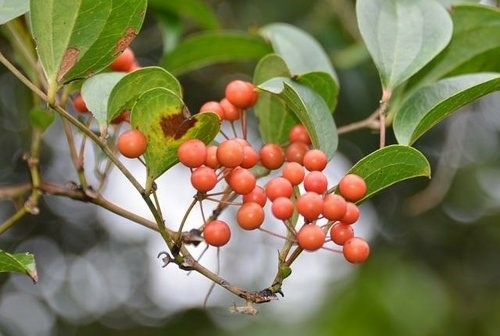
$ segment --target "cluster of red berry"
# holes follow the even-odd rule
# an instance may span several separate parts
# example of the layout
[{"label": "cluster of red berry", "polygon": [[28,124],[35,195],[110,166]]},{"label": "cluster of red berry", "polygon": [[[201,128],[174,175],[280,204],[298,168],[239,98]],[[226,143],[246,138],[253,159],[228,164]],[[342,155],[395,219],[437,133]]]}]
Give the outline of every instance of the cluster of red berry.
[{"label": "cluster of red berry", "polygon": [[[352,226],[359,218],[359,209],[354,202],[359,201],[365,195],[367,187],[365,181],[357,175],[349,174],[343,177],[338,184],[339,194],[335,194],[333,188],[328,191],[328,180],[323,172],[328,162],[325,153],[318,149],[311,149],[311,140],[305,127],[299,123],[291,129],[289,135],[289,143],[284,150],[279,144],[266,144],[258,150],[242,137],[227,138],[217,145],[208,145],[197,139],[186,140],[178,149],[178,158],[181,163],[191,169],[191,184],[198,192],[199,200],[221,194],[208,194],[223,180],[234,194],[242,196],[242,202],[230,203],[238,206],[236,221],[243,230],[252,230],[260,228],[265,218],[264,208],[268,199],[271,203],[271,212],[277,219],[282,220],[295,237],[296,243],[305,250],[310,251],[318,250],[328,241],[326,232],[330,231],[330,240],[343,247],[343,253],[347,261],[354,263],[363,262],[369,255],[369,246],[365,240],[355,236]],[[242,112],[254,105],[259,97],[252,83],[237,80],[229,83],[226,88],[224,97],[220,102],[212,101],[201,106],[200,112],[216,112],[223,121],[233,122],[242,118]],[[227,222],[217,219],[206,223],[203,228],[203,235],[207,244],[219,247],[229,242],[231,235],[231,229]],[[281,169],[281,176],[272,178],[264,187],[257,185],[257,179],[251,169],[258,164],[272,171]],[[304,223],[297,232],[290,221],[295,212],[304,218]],[[224,193],[219,202],[226,202],[228,193]],[[306,191],[300,195],[300,185]],[[325,220],[324,224],[320,225],[319,220]]]}]

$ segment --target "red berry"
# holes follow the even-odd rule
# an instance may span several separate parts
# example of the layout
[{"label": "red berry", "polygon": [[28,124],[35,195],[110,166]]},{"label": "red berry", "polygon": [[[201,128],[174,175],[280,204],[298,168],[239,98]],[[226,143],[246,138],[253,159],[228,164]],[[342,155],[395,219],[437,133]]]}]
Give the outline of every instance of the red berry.
[{"label": "red berry", "polygon": [[323,214],[325,218],[332,221],[336,221],[341,219],[346,214],[347,208],[346,201],[342,196],[335,194],[330,194],[325,196],[323,202],[324,206],[323,207]]},{"label": "red berry", "polygon": [[305,145],[309,145],[311,144],[311,140],[309,135],[304,125],[300,124],[297,124],[290,129],[289,134],[289,139],[290,143],[297,142],[301,142],[307,144]]},{"label": "red berry", "polygon": [[115,71],[125,72],[129,72],[134,69],[135,61],[135,57],[134,53],[130,47],[128,47],[110,64],[110,68]]},{"label": "red berry", "polygon": [[315,220],[319,217],[323,210],[323,201],[322,197],[318,194],[314,192],[308,192],[298,197],[295,204],[298,211],[306,220],[306,221],[310,222]]},{"label": "red berry", "polygon": [[218,160],[222,166],[229,168],[233,168],[239,166],[242,162],[244,158],[244,152],[243,147],[237,140],[232,139],[226,140],[219,144],[216,155]]},{"label": "red berry", "polygon": [[302,165],[305,154],[309,151],[309,149],[308,145],[302,142],[294,142],[289,145],[288,146],[286,150],[286,160],[289,162],[296,162]]},{"label": "red berry", "polygon": [[228,183],[237,194],[244,195],[250,193],[254,189],[256,185],[256,179],[253,173],[247,169],[239,167],[235,167],[231,172],[228,179]]},{"label": "red berry", "polygon": [[359,219],[360,213],[358,206],[355,204],[350,202],[346,202],[346,212],[344,216],[340,219],[340,221],[346,224],[352,224],[356,222]]},{"label": "red berry", "polygon": [[177,151],[177,156],[180,162],[186,166],[191,168],[195,168],[199,167],[205,163],[207,156],[207,148],[204,142],[198,139],[189,139],[182,143],[179,147]]},{"label": "red berry", "polygon": [[370,252],[369,244],[362,238],[357,237],[353,237],[345,242],[343,246],[343,254],[345,258],[348,262],[355,263],[361,263],[365,261],[369,256]]},{"label": "red berry", "polygon": [[326,236],[324,232],[320,227],[316,225],[311,223],[312,224],[306,224],[298,231],[296,236],[298,245],[305,250],[309,251],[313,251],[317,250],[322,247],[325,241]]},{"label": "red berry", "polygon": [[253,202],[244,203],[239,209],[237,213],[237,221],[240,227],[246,230],[253,230],[259,228],[262,224],[264,220],[265,215],[263,209],[259,204]]},{"label": "red berry", "polygon": [[298,163],[296,162],[289,162],[284,165],[282,172],[283,177],[290,181],[291,184],[295,186],[301,184],[304,179],[305,174],[304,167]]},{"label": "red berry", "polygon": [[328,182],[327,178],[322,172],[318,171],[312,171],[305,176],[304,181],[304,189],[307,191],[311,191],[315,192],[319,194],[323,194],[327,190]]},{"label": "red berry", "polygon": [[211,146],[207,146],[207,150],[206,159],[204,163],[207,166],[214,169],[218,168],[218,167],[220,164],[218,160],[217,159],[216,153],[217,151],[217,146],[213,145],[209,145]]},{"label": "red berry", "polygon": [[279,168],[284,162],[285,158],[285,154],[282,148],[277,144],[266,144],[260,149],[259,154],[262,165],[266,168],[272,170]]},{"label": "red berry", "polygon": [[213,112],[217,114],[222,121],[224,118],[224,110],[220,104],[219,102],[213,101],[208,101],[201,106],[199,110],[200,113],[209,112]]},{"label": "red berry", "polygon": [[253,84],[252,83],[240,80],[233,80],[226,86],[225,93],[225,98],[238,108],[244,109],[253,106],[256,102],[258,98],[258,94]]},{"label": "red berry", "polygon": [[276,218],[281,220],[285,220],[289,218],[293,215],[294,209],[294,205],[292,201],[288,198],[286,197],[277,197],[272,203],[271,210],[273,214]]},{"label": "red berry", "polygon": [[203,232],[204,240],[205,238],[206,243],[210,245],[219,247],[227,244],[231,236],[231,232],[229,226],[226,222],[219,220],[213,220],[205,225]]},{"label": "red berry", "polygon": [[341,222],[336,222],[330,229],[330,234],[331,240],[335,243],[339,245],[344,245],[345,242],[351,238],[354,237],[354,231],[351,225],[346,224]]},{"label": "red berry", "polygon": [[89,111],[83,98],[80,93],[78,93],[74,96],[73,100],[73,104],[76,111],[81,113],[85,113],[89,112]]},{"label": "red berry", "polygon": [[212,189],[216,186],[217,182],[217,176],[213,168],[202,166],[197,168],[192,172],[191,177],[191,183],[196,190],[200,192],[206,192]]},{"label": "red berry", "polygon": [[120,153],[126,157],[131,158],[137,158],[143,154],[146,150],[147,146],[147,139],[145,135],[140,131],[136,129],[132,129],[126,131],[119,136],[117,142],[117,147]]},{"label": "red berry", "polygon": [[306,153],[304,157],[303,162],[304,167],[310,171],[321,171],[326,167],[327,163],[327,159],[326,154],[322,151],[318,149],[311,149]]},{"label": "red berry", "polygon": [[243,160],[241,164],[241,167],[246,168],[251,168],[255,166],[259,160],[259,155],[258,153],[252,146],[248,145],[244,145],[243,148]]},{"label": "red berry", "polygon": [[228,100],[225,98],[220,101],[220,106],[221,106],[223,110],[224,120],[233,121],[239,120],[240,119],[242,114],[242,110],[234,105]]},{"label": "red berry", "polygon": [[348,174],[340,179],[338,187],[340,192],[344,197],[346,199],[350,201],[355,202],[361,199],[366,194],[367,186],[365,180],[361,177],[357,175],[353,174]]},{"label": "red berry", "polygon": [[250,193],[243,195],[243,203],[252,202],[254,202],[258,204],[263,207],[264,207],[267,201],[267,195],[265,191],[262,187],[258,186],[255,186],[253,190]]},{"label": "red berry", "polygon": [[285,197],[290,198],[293,193],[293,188],[290,182],[286,179],[282,177],[275,177],[268,182],[265,188],[266,193],[268,198],[272,201],[279,197]]}]

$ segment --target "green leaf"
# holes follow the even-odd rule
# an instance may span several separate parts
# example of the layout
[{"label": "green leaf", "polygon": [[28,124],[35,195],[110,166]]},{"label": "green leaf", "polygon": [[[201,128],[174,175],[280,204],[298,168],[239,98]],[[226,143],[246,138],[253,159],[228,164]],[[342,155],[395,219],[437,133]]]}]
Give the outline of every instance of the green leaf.
[{"label": "green leaf", "polygon": [[285,61],[293,76],[311,72],[324,72],[330,75],[334,80],[338,82],[337,76],[332,66],[328,56],[320,44],[314,38],[304,31],[294,26],[284,23],[273,23],[260,28],[259,33],[271,42],[275,53],[281,56]]},{"label": "green leaf", "polygon": [[38,282],[38,276],[36,268],[34,256],[29,253],[23,253],[11,254],[7,252],[0,250],[0,272],[16,272],[23,273],[29,276],[34,282]]},{"label": "green leaf", "polygon": [[288,78],[280,77],[276,77],[265,82],[259,85],[258,88],[278,96],[286,103],[288,108],[294,113],[309,132],[313,146],[324,151],[328,158],[330,159],[336,151],[338,143],[338,137],[335,124],[330,111],[326,103],[319,94],[307,87],[297,83]]},{"label": "green leaf", "polygon": [[470,74],[447,78],[430,85],[421,88],[415,92],[403,103],[394,120],[394,129],[396,137],[399,143],[408,145],[412,143],[439,122],[451,114],[459,108],[489,93],[500,90],[500,73],[480,73],[478,74]]},{"label": "green leaf", "polygon": [[318,93],[325,101],[329,107],[330,111],[334,110],[337,102],[337,98],[339,90],[337,82],[328,74],[324,72],[311,72],[299,75],[294,79],[301,84],[307,86]]},{"label": "green leaf", "polygon": [[177,79],[171,74],[162,68],[160,67],[143,67],[127,74],[116,84],[110,94],[109,99],[107,113],[107,122],[110,122],[125,110],[131,110],[134,103],[141,94],[151,89],[159,87],[171,90],[173,92],[180,98],[182,97],[182,89]]},{"label": "green leaf", "polygon": [[452,22],[445,8],[433,0],[358,0],[356,4],[356,10],[360,32],[378,69],[383,87],[387,89],[393,89],[418,71],[436,56],[449,43],[452,32]]},{"label": "green leaf", "polygon": [[131,113],[131,126],[140,130],[146,135],[148,142],[147,150],[144,155],[146,163],[148,178],[155,179],[178,162],[177,155],[177,149],[186,139],[197,138],[208,144],[213,140],[219,131],[220,123],[219,117],[214,113],[210,112],[202,113],[190,116],[184,104],[177,94],[165,88],[154,88],[142,94],[133,107]]},{"label": "green leaf", "polygon": [[0,0],[0,25],[5,23],[25,13],[29,10],[29,0]]},{"label": "green leaf", "polygon": [[478,3],[481,1],[479,0],[438,0],[439,4],[440,3],[447,8],[449,8],[453,6],[468,2],[471,3]]},{"label": "green leaf", "polygon": [[107,120],[108,100],[112,91],[115,86],[126,74],[121,72],[110,72],[95,75],[85,81],[84,82],[81,88],[81,94],[89,110],[98,122],[101,127],[108,124]]},{"label": "green leaf", "polygon": [[407,179],[421,176],[430,177],[430,166],[424,155],[416,149],[411,147],[399,145],[391,145],[375,151],[370,154],[359,161],[350,169],[349,173],[357,174],[365,179],[367,186],[367,190],[366,194],[361,201],[371,197],[378,192],[396,183]]},{"label": "green leaf", "polygon": [[[300,122],[293,112],[289,109],[284,101],[274,94],[264,91],[260,91],[258,100],[254,108],[255,113],[259,121],[259,130],[262,138],[265,143],[277,143],[282,144],[288,141],[288,136],[290,129],[296,124]],[[269,54],[261,59],[257,65],[254,72],[254,82],[256,85],[261,84],[275,77],[290,77],[290,73],[284,60],[279,55],[273,54]]]},{"label": "green leaf", "polygon": [[128,46],[138,33],[145,15],[147,0],[32,0],[30,8],[31,23],[33,34],[37,44],[37,50],[50,85],[54,87],[58,84],[63,84],[75,79],[88,77],[103,69],[108,65]]},{"label": "green leaf", "polygon": [[55,119],[55,114],[53,110],[51,109],[36,107],[34,107],[30,112],[29,116],[30,118],[31,125],[36,128],[37,128],[43,132],[44,131],[52,124]]},{"label": "green leaf", "polygon": [[492,71],[493,72],[500,72],[500,40],[499,36],[500,28],[500,10],[494,7],[468,4],[454,6],[451,14],[454,28],[452,38],[447,48],[421,71],[410,81],[410,85],[415,86],[420,86],[428,84],[445,77],[468,73]]},{"label": "green leaf", "polygon": [[271,46],[264,40],[260,37],[252,34],[240,32],[226,31],[209,31],[194,35],[184,40],[170,53],[166,55],[161,62],[161,66],[176,75],[217,63],[222,62],[236,61],[257,60],[261,58],[272,51]]},{"label": "green leaf", "polygon": [[177,14],[179,16],[187,18],[198,24],[201,28],[208,29],[219,29],[219,23],[217,17],[211,7],[199,0],[170,0],[166,1],[162,0],[149,0],[148,5],[156,11],[166,11]]}]

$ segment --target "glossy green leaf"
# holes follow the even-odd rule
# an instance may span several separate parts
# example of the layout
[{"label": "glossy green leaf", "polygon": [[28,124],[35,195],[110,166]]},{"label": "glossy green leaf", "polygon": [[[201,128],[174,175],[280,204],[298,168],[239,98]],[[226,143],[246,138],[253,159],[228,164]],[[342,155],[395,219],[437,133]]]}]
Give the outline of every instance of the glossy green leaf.
[{"label": "glossy green leaf", "polygon": [[489,6],[485,6],[469,4],[455,6],[451,13],[454,28],[451,41],[447,48],[421,71],[410,81],[410,85],[415,86],[420,86],[428,84],[445,77],[468,73],[491,71],[494,72],[500,72],[500,9]]},{"label": "glossy green leaf", "polygon": [[142,0],[31,0],[30,12],[32,31],[37,44],[37,50],[49,82],[52,87],[79,78],[85,78],[101,70],[111,63],[131,42],[139,32],[145,15],[147,0]]},{"label": "glossy green leaf", "polygon": [[350,169],[349,173],[357,174],[365,179],[367,186],[367,190],[366,194],[362,200],[369,198],[378,192],[398,182],[408,179],[421,176],[430,177],[431,172],[429,163],[423,154],[416,149],[411,147],[399,145],[391,145],[375,151],[370,154],[359,161]]},{"label": "glossy green leaf", "polygon": [[311,72],[299,75],[295,79],[299,83],[308,87],[315,91],[324,99],[328,106],[331,111],[335,110],[339,88],[337,82],[328,74],[324,72]]},{"label": "glossy green leaf", "polygon": [[26,13],[29,9],[29,5],[30,1],[28,0],[0,0],[0,25],[5,23],[17,17]]},{"label": "glossy green leaf", "polygon": [[55,119],[55,114],[53,110],[51,109],[46,108],[34,107],[30,112],[29,116],[30,118],[31,125],[36,128],[37,128],[43,132],[44,131],[52,124]]},{"label": "glossy green leaf", "polygon": [[166,11],[191,20],[197,24],[202,28],[207,29],[219,29],[219,23],[216,15],[213,9],[203,1],[199,0],[149,0],[148,5],[156,11]]},{"label": "glossy green leaf", "polygon": [[7,252],[0,250],[0,272],[17,272],[25,274],[29,276],[34,282],[38,282],[38,276],[36,268],[34,256],[29,253],[23,253],[11,254]]},{"label": "glossy green leaf", "polygon": [[[291,127],[299,122],[294,113],[289,109],[284,101],[274,94],[264,91],[260,91],[258,101],[254,108],[255,113],[259,121],[259,130],[262,138],[265,143],[277,143],[282,144],[288,141],[288,134]],[[284,60],[279,55],[273,54],[269,54],[261,59],[255,68],[253,81],[257,85],[261,84],[275,77],[290,77],[290,73]]]},{"label": "glossy green leaf", "polygon": [[131,126],[140,130],[146,135],[148,142],[147,150],[144,155],[146,163],[148,177],[154,180],[179,161],[177,155],[177,149],[186,139],[197,138],[208,144],[213,140],[219,131],[220,123],[219,117],[215,113],[207,112],[190,116],[184,104],[177,94],[165,88],[154,88],[142,94],[138,99],[131,112]]},{"label": "glossy green leaf", "polygon": [[259,85],[259,89],[275,94],[284,101],[289,109],[293,112],[308,131],[314,147],[322,149],[330,160],[337,148],[338,142],[338,137],[335,124],[330,111],[326,103],[321,96],[308,87],[297,83],[288,78],[280,77],[276,77],[265,82]]},{"label": "glossy green leaf", "polygon": [[432,0],[357,0],[356,5],[356,10],[360,32],[378,69],[382,84],[384,88],[393,89],[418,71],[436,56],[449,43],[452,32],[452,22],[448,13],[443,6]]},{"label": "glossy green leaf", "polygon": [[85,81],[81,88],[81,94],[89,110],[101,126],[108,124],[107,119],[108,101],[111,93],[116,84],[125,76],[125,73],[119,72],[110,72],[95,75]]},{"label": "glossy green leaf", "polygon": [[314,38],[304,31],[294,26],[284,23],[273,23],[260,28],[259,33],[271,42],[274,52],[282,57],[285,61],[292,75],[298,75],[310,72],[324,72],[330,75],[334,80],[338,82],[337,76],[332,66],[328,56],[320,44]]},{"label": "glossy green leaf", "polygon": [[500,73],[479,73],[446,78],[428,86],[423,87],[416,91],[403,103],[394,120],[394,129],[396,137],[399,143],[408,145],[412,143],[439,122],[451,114],[459,108],[489,93],[500,90]]},{"label": "glossy green leaf", "polygon": [[199,33],[183,40],[174,50],[166,55],[161,62],[161,66],[176,75],[217,63],[222,62],[237,61],[258,60],[265,55],[272,52],[271,46],[263,39],[259,36],[243,32],[223,31],[209,31],[207,32]]},{"label": "glossy green leaf", "polygon": [[141,94],[156,87],[168,89],[176,94],[180,99],[182,96],[182,89],[177,79],[171,74],[162,68],[160,67],[143,67],[127,74],[116,84],[110,94],[107,111],[107,119],[108,123],[125,110],[130,110],[137,99]]}]

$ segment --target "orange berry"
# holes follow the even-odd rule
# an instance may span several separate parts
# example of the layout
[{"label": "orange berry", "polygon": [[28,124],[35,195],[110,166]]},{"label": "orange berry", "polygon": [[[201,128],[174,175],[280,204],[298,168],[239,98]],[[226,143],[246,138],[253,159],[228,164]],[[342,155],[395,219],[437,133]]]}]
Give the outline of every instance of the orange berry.
[{"label": "orange berry", "polygon": [[136,62],[134,61],[136,61],[134,53],[130,47],[128,47],[110,64],[110,68],[115,71],[125,72],[129,72],[134,69]]},{"label": "orange berry", "polygon": [[203,236],[206,243],[210,245],[219,247],[224,245],[228,243],[231,237],[231,233],[229,225],[225,222],[221,220],[213,220],[205,225],[203,232]]},{"label": "orange berry", "polygon": [[220,104],[219,102],[213,101],[208,101],[201,106],[199,110],[199,113],[209,112],[213,112],[217,114],[222,121],[224,118],[224,110]]},{"label": "orange berry", "polygon": [[239,166],[242,162],[244,158],[244,152],[243,147],[238,141],[233,139],[228,139],[230,140],[226,140],[219,144],[216,154],[218,160],[222,166],[229,168],[233,168]]},{"label": "orange berry", "polygon": [[225,91],[225,98],[238,108],[245,109],[254,105],[258,98],[258,94],[255,87],[252,83],[240,80],[234,80],[227,84]]},{"label": "orange berry", "polygon": [[182,143],[179,147],[177,151],[177,156],[180,162],[186,166],[191,168],[195,168],[199,167],[205,163],[207,156],[207,148],[204,142],[198,139],[189,139]]},{"label": "orange berry", "polygon": [[346,260],[351,263],[361,263],[365,261],[369,256],[370,252],[369,244],[362,238],[357,237],[353,237],[346,241],[343,246],[343,254]]},{"label": "orange berry", "polygon": [[278,144],[274,144],[270,143],[272,144],[267,144],[262,147],[259,152],[260,160],[262,165],[266,168],[272,170],[278,169],[284,162],[285,158],[285,154],[282,148]]},{"label": "orange berry", "polygon": [[83,98],[79,92],[74,96],[73,101],[73,105],[76,111],[81,113],[85,113],[89,112],[89,111],[85,102]]},{"label": "orange berry", "polygon": [[298,231],[296,236],[298,245],[305,250],[309,251],[313,251],[317,250],[322,247],[325,241],[326,236],[323,230],[318,226],[314,224],[310,223],[311,224],[306,224]]},{"label": "orange berry", "polygon": [[147,139],[145,135],[140,131],[136,129],[132,129],[126,131],[119,136],[117,142],[117,147],[119,152],[123,155],[128,158],[137,158],[143,154],[146,150],[147,146]]},{"label": "orange berry", "polygon": [[259,228],[262,224],[264,220],[265,215],[263,209],[259,204],[253,202],[249,202],[243,204],[239,209],[237,213],[237,221],[240,227],[246,230],[253,230]]},{"label": "orange berry", "polygon": [[340,192],[344,198],[350,201],[355,202],[363,198],[367,190],[367,186],[365,180],[361,177],[355,174],[348,174],[340,179],[338,187]]}]

